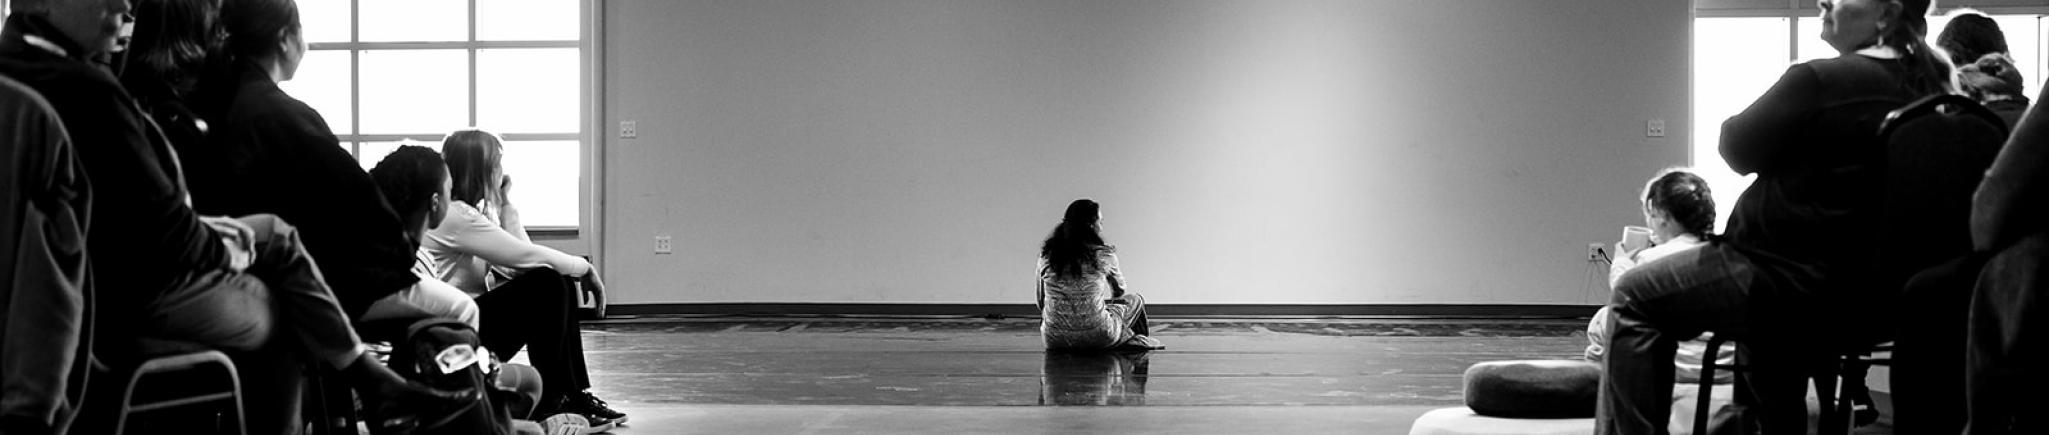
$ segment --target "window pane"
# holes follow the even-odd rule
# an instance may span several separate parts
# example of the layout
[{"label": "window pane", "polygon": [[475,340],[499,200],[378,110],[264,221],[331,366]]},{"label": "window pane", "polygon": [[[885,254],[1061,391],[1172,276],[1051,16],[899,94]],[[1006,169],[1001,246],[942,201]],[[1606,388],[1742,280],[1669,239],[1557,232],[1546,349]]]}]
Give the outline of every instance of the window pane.
[{"label": "window pane", "polygon": [[1727,118],[1741,111],[1772,85],[1785,70],[1790,49],[1786,40],[1790,23],[1786,18],[1698,18],[1695,22],[1694,55],[1694,126],[1695,137],[1693,153],[1693,168],[1711,183],[1718,209],[1718,225],[1724,225],[1738,195],[1749,185],[1749,180],[1728,169],[1718,152],[1720,125]]},{"label": "window pane", "polygon": [[322,115],[332,131],[339,135],[354,134],[351,129],[350,84],[351,62],[349,52],[345,50],[314,50],[307,52],[292,80],[281,83],[279,87],[295,98],[300,99]]},{"label": "window pane", "polygon": [[361,40],[373,42],[413,41],[468,41],[468,0],[360,0],[358,11],[360,19]]},{"label": "window pane", "polygon": [[485,129],[501,133],[579,133],[579,50],[572,48],[549,49],[488,49],[478,51],[478,124]]},{"label": "window pane", "polygon": [[579,211],[580,197],[579,178],[581,166],[579,141],[526,141],[528,142],[506,142],[503,163],[507,175],[512,178],[511,200],[518,208],[523,225],[530,227],[574,227],[579,225]]},{"label": "window pane", "polygon": [[1840,53],[1820,38],[1821,27],[1821,21],[1819,17],[1801,17],[1798,22],[1800,37],[1794,42],[1798,45],[1797,62],[1805,62],[1813,60],[1839,57]]},{"label": "window pane", "polygon": [[2037,95],[2045,82],[2042,73],[2042,38],[2029,36],[2041,34],[2041,15],[2002,15],[1993,17],[2006,35],[2010,53],[2026,85],[2023,93],[2031,97]]},{"label": "window pane", "polygon": [[370,50],[361,52],[361,77],[362,131],[367,134],[430,134],[439,135],[468,125],[467,50]]},{"label": "window pane", "polygon": [[416,145],[430,147],[438,152],[442,146],[438,137],[431,140],[420,140],[416,139],[394,142],[364,142],[356,158],[365,171],[370,170],[387,155],[394,151],[401,145]]},{"label": "window pane", "polygon": [[350,42],[350,0],[303,0],[297,2],[300,9],[303,36],[308,43],[331,42]]},{"label": "window pane", "polygon": [[478,23],[477,36],[479,40],[580,40],[579,2],[575,0],[491,0],[477,2]]}]

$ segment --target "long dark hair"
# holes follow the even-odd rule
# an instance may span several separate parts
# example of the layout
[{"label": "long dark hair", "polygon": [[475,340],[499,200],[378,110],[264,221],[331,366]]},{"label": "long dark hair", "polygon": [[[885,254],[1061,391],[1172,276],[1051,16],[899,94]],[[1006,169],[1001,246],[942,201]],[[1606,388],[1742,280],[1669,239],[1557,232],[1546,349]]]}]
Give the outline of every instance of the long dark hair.
[{"label": "long dark hair", "polygon": [[1071,277],[1083,274],[1090,268],[1098,266],[1098,255],[1107,252],[1114,252],[1115,248],[1105,242],[1101,236],[1098,224],[1100,205],[1091,199],[1076,199],[1067,207],[1063,219],[1051,232],[1042,244],[1040,257],[1046,261],[1048,269],[1058,276]]},{"label": "long dark hair", "polygon": [[1943,93],[1956,93],[1954,67],[1946,57],[1928,44],[1925,39],[1928,29],[1927,12],[1933,8],[1935,0],[1886,0],[1902,7],[1899,14],[1878,35],[1877,43],[1900,51],[1902,55],[1900,61],[1905,68],[1905,86],[1918,96]]},{"label": "long dark hair", "polygon": [[1676,168],[1665,170],[1647,182],[1643,195],[1647,205],[1663,211],[1687,233],[1703,239],[1712,238],[1717,212],[1711,189],[1705,179],[1691,172]]},{"label": "long dark hair", "polygon": [[494,134],[478,129],[466,129],[451,133],[444,140],[442,149],[452,181],[451,195],[453,200],[467,203],[474,207],[482,208],[489,203],[501,199],[497,180],[493,175],[499,173],[502,157],[502,141]]},{"label": "long dark hair", "polygon": [[135,20],[133,36],[128,46],[125,76],[140,74],[160,80],[180,94],[190,92],[219,44],[222,36],[215,22],[218,11],[215,0],[140,0],[135,3],[133,13]]}]

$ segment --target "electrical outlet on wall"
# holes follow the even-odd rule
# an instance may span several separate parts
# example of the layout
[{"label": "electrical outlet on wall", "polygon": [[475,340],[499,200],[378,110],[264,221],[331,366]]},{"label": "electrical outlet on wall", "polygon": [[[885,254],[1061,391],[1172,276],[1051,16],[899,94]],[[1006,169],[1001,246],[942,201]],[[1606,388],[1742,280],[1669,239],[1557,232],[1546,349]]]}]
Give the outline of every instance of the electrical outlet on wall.
[{"label": "electrical outlet on wall", "polygon": [[1610,258],[1607,252],[1606,244],[1597,242],[1592,242],[1587,244],[1586,255],[1586,261],[1591,262],[1597,262],[1607,260]]},{"label": "electrical outlet on wall", "polygon": [[637,138],[637,121],[620,121],[619,138]]},{"label": "electrical outlet on wall", "polygon": [[1666,121],[1661,118],[1652,118],[1647,121],[1646,126],[1646,137],[1666,137]]},{"label": "electrical outlet on wall", "polygon": [[673,254],[672,238],[671,236],[663,235],[659,235],[654,237],[655,246],[654,251],[655,254]]}]

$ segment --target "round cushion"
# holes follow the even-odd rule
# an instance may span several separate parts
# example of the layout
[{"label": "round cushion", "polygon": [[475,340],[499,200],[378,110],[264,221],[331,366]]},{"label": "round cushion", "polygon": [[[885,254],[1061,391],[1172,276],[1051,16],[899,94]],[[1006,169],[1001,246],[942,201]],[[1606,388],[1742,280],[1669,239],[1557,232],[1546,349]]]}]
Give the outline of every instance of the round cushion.
[{"label": "round cushion", "polygon": [[1601,374],[1599,363],[1580,360],[1524,360],[1484,362],[1473,365],[1464,374],[1465,400],[1468,407],[1479,415],[1512,418],[1581,418],[1594,416]]},{"label": "round cushion", "polygon": [[1517,419],[1483,416],[1463,407],[1456,407],[1432,410],[1417,418],[1409,431],[1409,435],[1587,435],[1594,434],[1595,426],[1593,418],[1545,419]]}]

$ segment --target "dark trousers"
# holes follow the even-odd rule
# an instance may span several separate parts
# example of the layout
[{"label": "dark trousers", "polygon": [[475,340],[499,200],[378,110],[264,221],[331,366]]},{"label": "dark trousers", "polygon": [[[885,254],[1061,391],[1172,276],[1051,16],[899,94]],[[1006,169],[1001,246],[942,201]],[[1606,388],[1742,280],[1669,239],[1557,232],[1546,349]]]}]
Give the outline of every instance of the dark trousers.
[{"label": "dark trousers", "polygon": [[1967,434],[2049,434],[2049,417],[2041,416],[2049,401],[2040,393],[2049,387],[2049,375],[2042,368],[2049,359],[2049,320],[2049,245],[2049,233],[2037,233],[1996,253],[1980,272],[1971,303],[1966,358]]},{"label": "dark trousers", "polygon": [[1738,356],[1751,368],[1737,386],[1736,408],[1767,435],[1798,434],[1806,431],[1805,383],[1814,366],[1813,343],[1790,343],[1750,333],[1767,328],[1756,319],[1770,318],[1770,313],[1797,313],[1804,298],[1796,296],[1801,285],[1775,261],[1724,242],[1714,242],[1639,266],[1624,276],[1616,285],[1609,321],[1610,334],[1597,407],[1596,434],[1668,434],[1675,369],[1672,361],[1679,341],[1710,331],[1738,338]]},{"label": "dark trousers", "polygon": [[476,298],[481,315],[480,338],[486,347],[501,360],[508,360],[522,348],[530,348],[528,359],[541,376],[544,392],[542,406],[566,394],[585,390],[590,387],[588,370],[585,364],[578,320],[574,315],[576,296],[565,277],[552,269],[543,267],[532,269]]},{"label": "dark trousers", "polygon": [[1963,258],[1935,267],[1916,275],[1908,281],[1901,306],[1909,308],[1893,316],[1900,325],[1892,354],[1891,371],[1894,431],[1903,434],[1955,434],[1962,430],[1964,424],[1966,348],[1972,288],[1984,263],[1980,258]]}]

